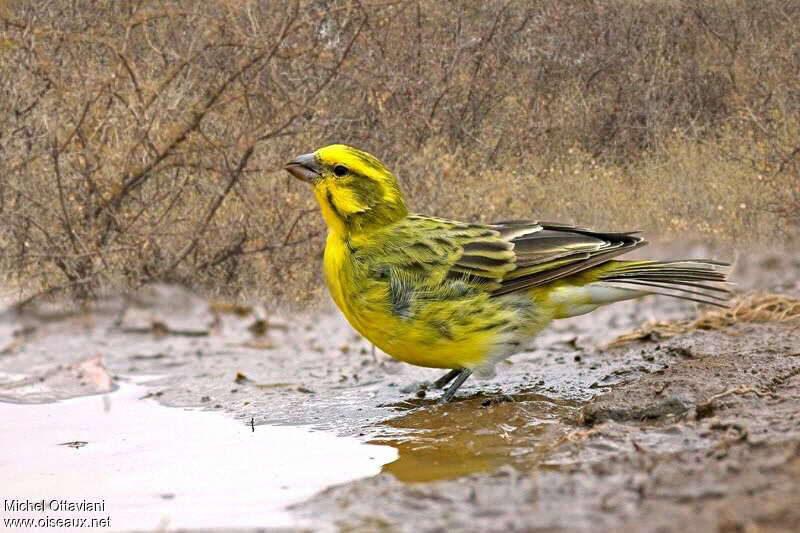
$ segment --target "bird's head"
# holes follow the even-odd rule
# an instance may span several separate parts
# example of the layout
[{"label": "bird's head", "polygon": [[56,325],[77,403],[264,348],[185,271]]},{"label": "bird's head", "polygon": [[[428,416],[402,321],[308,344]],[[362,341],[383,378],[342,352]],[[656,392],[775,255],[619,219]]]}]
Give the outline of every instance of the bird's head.
[{"label": "bird's head", "polygon": [[329,228],[343,237],[347,237],[385,226],[405,217],[408,213],[403,197],[392,174],[383,164],[370,154],[345,145],[336,144],[321,148],[315,152],[299,156],[285,166],[286,170],[295,177],[312,185],[324,218]]}]

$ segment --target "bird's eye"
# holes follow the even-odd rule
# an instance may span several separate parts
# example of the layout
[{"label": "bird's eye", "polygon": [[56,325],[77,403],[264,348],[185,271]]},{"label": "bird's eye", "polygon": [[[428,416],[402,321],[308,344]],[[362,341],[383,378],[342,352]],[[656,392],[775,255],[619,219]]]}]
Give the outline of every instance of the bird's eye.
[{"label": "bird's eye", "polygon": [[341,177],[348,173],[348,170],[346,166],[342,165],[335,165],[333,168],[333,173],[337,176]]}]

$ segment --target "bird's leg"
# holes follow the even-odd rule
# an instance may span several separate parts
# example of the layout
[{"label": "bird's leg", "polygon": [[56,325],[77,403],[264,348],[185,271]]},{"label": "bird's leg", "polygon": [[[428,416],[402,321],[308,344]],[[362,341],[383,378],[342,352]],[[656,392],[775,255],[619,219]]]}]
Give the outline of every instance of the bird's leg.
[{"label": "bird's leg", "polygon": [[458,389],[466,380],[472,373],[472,369],[461,369],[458,374],[454,381],[443,394],[439,400],[439,403],[446,403],[450,401]]},{"label": "bird's leg", "polygon": [[443,388],[461,373],[461,369],[453,369],[435,381],[433,382],[433,386],[438,389],[442,389]]},{"label": "bird's leg", "polygon": [[413,384],[400,389],[400,392],[405,393],[418,393],[423,392],[431,388],[442,389],[461,373],[461,369],[453,369],[435,381],[431,382],[426,381]]}]

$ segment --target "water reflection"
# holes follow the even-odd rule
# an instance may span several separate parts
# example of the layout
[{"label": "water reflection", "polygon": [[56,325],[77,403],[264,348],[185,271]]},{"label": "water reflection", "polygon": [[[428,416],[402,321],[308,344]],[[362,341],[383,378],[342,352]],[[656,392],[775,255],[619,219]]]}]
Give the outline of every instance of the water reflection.
[{"label": "water reflection", "polygon": [[110,518],[110,530],[125,529],[300,526],[284,509],[309,497],[326,487],[379,473],[382,465],[398,457],[395,448],[365,444],[359,440],[311,430],[307,427],[249,426],[220,413],[168,408],[144,397],[148,391],[144,386],[122,383],[118,390],[106,394],[76,398],[54,403],[33,405],[0,403],[0,451],[0,478],[6,488],[5,499],[33,500],[105,501],[103,513],[50,511],[5,512],[2,518]]},{"label": "water reflection", "polygon": [[[569,422],[575,419],[579,403],[553,399],[540,395],[528,394],[515,397],[515,401],[494,403],[492,398],[476,397],[445,405],[421,401],[417,404],[424,407],[410,410],[407,415],[384,422],[379,427],[386,436],[373,440],[372,443],[391,445],[399,450],[399,459],[384,466],[382,470],[405,482],[421,482],[455,478],[472,473],[491,470],[504,465],[530,468],[546,458],[551,451],[574,426]],[[413,406],[407,402],[396,407],[406,409]]]}]

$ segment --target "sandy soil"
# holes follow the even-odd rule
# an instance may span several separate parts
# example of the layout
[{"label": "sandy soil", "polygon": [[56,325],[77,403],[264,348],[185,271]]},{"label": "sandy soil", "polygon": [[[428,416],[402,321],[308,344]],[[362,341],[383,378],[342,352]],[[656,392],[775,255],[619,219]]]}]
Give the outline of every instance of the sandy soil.
[{"label": "sandy soil", "polygon": [[[376,476],[332,487],[290,510],[319,529],[407,531],[479,530],[484,531],[797,531],[800,527],[800,322],[742,323],[723,329],[641,340],[606,349],[608,342],[648,320],[692,317],[699,311],[692,305],[659,297],[618,304],[586,316],[560,322],[541,336],[535,352],[517,354],[491,381],[468,381],[451,405],[435,404],[439,391],[417,391],[413,384],[438,378],[438,372],[392,362],[355,334],[332,309],[297,318],[268,316],[262,309],[212,304],[184,289],[156,285],[134,298],[109,298],[85,312],[65,312],[62,306],[40,306],[21,315],[7,311],[0,322],[0,401],[43,402],[109,390],[120,376],[159,376],[147,394],[170,406],[200,406],[223,411],[245,423],[311,424],[318,428],[398,448],[400,457]],[[742,290],[754,287],[800,297],[800,262],[794,254],[737,263],[735,278]]]}]

